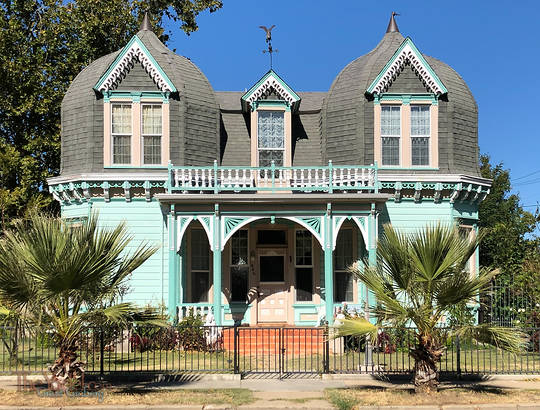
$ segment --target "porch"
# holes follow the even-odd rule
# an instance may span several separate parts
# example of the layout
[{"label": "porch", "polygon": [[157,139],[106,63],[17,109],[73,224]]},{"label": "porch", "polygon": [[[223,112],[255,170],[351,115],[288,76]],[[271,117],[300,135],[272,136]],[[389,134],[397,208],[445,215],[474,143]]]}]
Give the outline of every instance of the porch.
[{"label": "porch", "polygon": [[326,321],[332,323],[336,309],[346,302],[355,314],[363,315],[368,293],[347,271],[347,267],[357,260],[367,259],[371,265],[375,263],[375,247],[378,229],[378,209],[387,199],[386,195],[374,193],[350,193],[346,195],[323,193],[266,193],[247,195],[241,193],[199,194],[180,193],[159,195],[160,202],[169,209],[169,311],[174,312],[181,318],[193,312],[204,317],[212,310],[217,325],[242,324],[246,325],[313,326]]}]

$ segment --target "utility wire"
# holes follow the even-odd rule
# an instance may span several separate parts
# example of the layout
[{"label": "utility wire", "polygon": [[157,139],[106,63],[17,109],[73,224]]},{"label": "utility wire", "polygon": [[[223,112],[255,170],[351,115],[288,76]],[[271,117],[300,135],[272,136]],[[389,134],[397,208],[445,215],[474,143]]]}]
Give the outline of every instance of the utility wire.
[{"label": "utility wire", "polygon": [[510,178],[514,181],[520,180],[536,174],[540,173],[540,170],[536,170],[538,171],[533,171],[533,172],[517,178]]}]

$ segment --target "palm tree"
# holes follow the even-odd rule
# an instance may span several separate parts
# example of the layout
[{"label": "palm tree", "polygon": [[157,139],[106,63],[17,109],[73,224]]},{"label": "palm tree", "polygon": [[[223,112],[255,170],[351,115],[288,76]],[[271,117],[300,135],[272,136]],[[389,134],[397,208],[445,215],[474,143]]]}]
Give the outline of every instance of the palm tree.
[{"label": "palm tree", "polygon": [[454,307],[477,303],[479,294],[484,290],[496,273],[483,269],[475,276],[466,269],[466,264],[478,247],[482,235],[478,235],[473,239],[467,238],[454,226],[430,226],[411,234],[400,233],[390,225],[385,225],[382,237],[378,242],[376,267],[369,267],[367,261],[351,266],[349,270],[370,289],[377,302],[371,309],[377,321],[377,326],[364,319],[348,319],[336,328],[336,337],[348,335],[363,335],[374,341],[381,327],[413,326],[416,336],[416,344],[409,352],[415,362],[414,371],[414,383],[416,392],[427,392],[438,389],[438,363],[444,352],[445,337],[457,336],[474,339],[515,353],[524,347],[524,335],[514,330],[483,324],[460,323],[449,329],[442,329],[441,321]]},{"label": "palm tree", "polygon": [[4,314],[15,314],[28,330],[49,332],[59,348],[58,358],[50,368],[54,381],[61,385],[65,381],[79,377],[84,369],[82,363],[77,361],[78,341],[82,331],[94,326],[125,325],[136,322],[147,322],[162,323],[153,311],[141,309],[130,303],[119,303],[129,275],[149,258],[158,249],[147,244],[142,244],[129,253],[128,246],[132,240],[124,223],[112,228],[98,228],[97,215],[82,224],[70,225],[60,218],[34,214],[26,221],[17,221],[11,229],[4,232],[4,236],[0,241],[0,299]]}]

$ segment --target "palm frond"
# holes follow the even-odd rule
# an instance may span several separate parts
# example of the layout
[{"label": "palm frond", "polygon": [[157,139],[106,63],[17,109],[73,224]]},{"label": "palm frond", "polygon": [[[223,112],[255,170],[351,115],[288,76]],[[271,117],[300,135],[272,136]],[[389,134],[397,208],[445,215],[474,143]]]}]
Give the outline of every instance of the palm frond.
[{"label": "palm frond", "polygon": [[462,326],[454,330],[453,334],[462,338],[470,338],[482,343],[488,344],[515,354],[524,350],[528,338],[526,334],[514,328],[509,328],[494,326],[487,324],[479,324],[481,325]]},{"label": "palm frond", "polygon": [[354,318],[352,319],[345,319],[341,320],[339,324],[332,326],[333,333],[329,336],[332,338],[337,338],[345,336],[366,336],[372,341],[376,339],[379,327],[371,323],[367,320],[363,318]]}]

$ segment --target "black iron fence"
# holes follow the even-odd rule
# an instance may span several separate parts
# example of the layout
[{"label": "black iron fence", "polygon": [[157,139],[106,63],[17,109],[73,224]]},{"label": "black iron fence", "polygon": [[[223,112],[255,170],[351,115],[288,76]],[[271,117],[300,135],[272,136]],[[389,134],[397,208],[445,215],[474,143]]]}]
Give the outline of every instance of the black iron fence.
[{"label": "black iron fence", "polygon": [[[332,328],[263,327],[265,328],[190,326],[186,327],[118,329],[88,329],[81,334],[77,344],[79,360],[85,363],[86,371],[94,374],[139,372],[178,373],[191,372],[280,375],[313,375],[327,373],[389,374],[412,373],[415,364],[408,352],[416,342],[413,329],[389,329],[380,333],[376,341],[371,344],[361,337],[347,337],[333,338]],[[515,355],[502,351],[491,346],[448,336],[445,342],[445,352],[439,365],[441,372],[455,374],[484,374],[507,373],[540,374],[540,328],[521,329],[529,335],[528,346],[522,353]],[[50,334],[34,334],[24,330],[1,327],[2,342],[0,353],[0,373],[33,372],[42,372],[57,359],[58,347]]]}]

